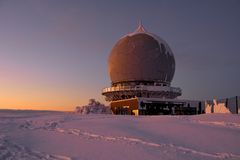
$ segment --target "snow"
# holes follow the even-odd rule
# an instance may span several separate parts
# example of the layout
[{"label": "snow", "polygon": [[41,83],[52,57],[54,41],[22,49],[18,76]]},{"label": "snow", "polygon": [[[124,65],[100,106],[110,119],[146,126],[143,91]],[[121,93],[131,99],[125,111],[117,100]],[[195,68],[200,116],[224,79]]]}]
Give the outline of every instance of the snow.
[{"label": "snow", "polygon": [[209,104],[206,102],[205,103],[205,112],[208,113],[231,113],[229,109],[225,106],[225,103],[218,103],[216,99],[213,100],[213,105]]},{"label": "snow", "polygon": [[227,107],[226,108],[225,103],[217,103],[217,102],[214,98],[213,102],[214,100],[214,107],[213,105],[214,113],[231,113]]},{"label": "snow", "polygon": [[0,110],[0,160],[28,159],[35,160],[41,159],[50,160],[85,160],[98,159],[103,160],[142,159],[157,160],[161,159],[168,160],[189,160],[193,159],[198,160],[212,160],[223,159],[240,160],[240,116],[232,114],[207,114],[191,116],[128,116],[96,114],[83,115],[72,112],[28,111],[22,111]]},{"label": "snow", "polygon": [[75,110],[76,113],[82,114],[86,115],[84,114],[112,114],[111,110],[109,106],[104,106],[106,105],[102,104],[94,99],[90,99],[88,105],[82,106],[77,106]]},{"label": "snow", "polygon": [[160,46],[161,43],[165,44],[164,45],[167,49],[167,51],[163,54],[166,54],[168,57],[168,55],[173,56],[173,53],[166,41],[161,38],[158,36],[154,34],[147,31],[144,27],[141,22],[140,22],[137,28],[134,32],[129,33],[121,37],[120,39],[122,39],[126,37],[131,36],[129,37],[139,34],[146,34],[152,37],[156,40],[157,40]]}]

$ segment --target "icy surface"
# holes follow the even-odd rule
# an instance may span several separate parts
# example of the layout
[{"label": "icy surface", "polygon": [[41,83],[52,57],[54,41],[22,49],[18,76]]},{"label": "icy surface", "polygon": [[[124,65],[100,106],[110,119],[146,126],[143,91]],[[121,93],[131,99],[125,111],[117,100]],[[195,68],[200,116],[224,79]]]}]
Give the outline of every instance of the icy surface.
[{"label": "icy surface", "polygon": [[129,116],[103,115],[82,115],[74,113],[31,111],[7,111],[2,110],[0,113],[0,160],[7,160],[23,159],[38,160],[80,160],[84,159],[93,160],[97,159],[104,160],[140,159],[157,160],[177,160],[181,159],[186,160],[212,160],[223,159],[240,160],[240,116],[231,114],[212,114],[192,116],[141,116],[137,117]]}]

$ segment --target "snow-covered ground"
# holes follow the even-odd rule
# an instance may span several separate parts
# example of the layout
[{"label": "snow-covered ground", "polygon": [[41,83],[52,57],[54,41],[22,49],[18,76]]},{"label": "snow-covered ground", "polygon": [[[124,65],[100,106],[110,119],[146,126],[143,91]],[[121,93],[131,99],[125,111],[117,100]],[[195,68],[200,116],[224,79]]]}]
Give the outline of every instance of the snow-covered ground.
[{"label": "snow-covered ground", "polygon": [[0,160],[18,160],[25,159],[33,160],[37,159],[56,160],[124,160],[130,159],[136,160],[180,160],[200,160],[231,159],[240,160],[240,116],[231,114],[209,114],[193,116],[141,116],[137,117],[129,116],[103,115],[81,115],[74,113],[54,112],[32,111],[7,111],[2,110],[0,113]]}]

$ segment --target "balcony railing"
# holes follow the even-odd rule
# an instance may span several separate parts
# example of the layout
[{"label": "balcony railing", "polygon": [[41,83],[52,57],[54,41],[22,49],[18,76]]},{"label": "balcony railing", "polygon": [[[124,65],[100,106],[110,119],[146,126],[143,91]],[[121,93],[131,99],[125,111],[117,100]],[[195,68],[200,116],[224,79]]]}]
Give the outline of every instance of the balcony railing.
[{"label": "balcony railing", "polygon": [[102,91],[103,94],[108,92],[125,91],[160,91],[171,92],[180,93],[183,91],[179,88],[166,86],[147,86],[141,85],[138,85],[134,86],[124,86],[110,87],[104,88]]}]

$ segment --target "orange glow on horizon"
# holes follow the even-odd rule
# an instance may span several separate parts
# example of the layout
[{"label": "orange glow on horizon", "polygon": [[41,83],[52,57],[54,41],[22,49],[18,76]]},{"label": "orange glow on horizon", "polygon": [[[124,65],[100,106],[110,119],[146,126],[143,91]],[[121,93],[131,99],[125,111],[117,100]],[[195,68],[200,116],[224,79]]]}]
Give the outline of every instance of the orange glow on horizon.
[{"label": "orange glow on horizon", "polygon": [[39,85],[28,83],[27,82],[23,83],[15,83],[7,81],[4,82],[0,80],[0,109],[4,109],[37,110],[50,110],[69,111],[73,111],[76,106],[86,105],[91,97],[91,93],[85,92],[79,92],[81,89],[67,86],[55,86],[39,84]]},{"label": "orange glow on horizon", "polygon": [[71,107],[57,106],[53,107],[55,106],[16,106],[18,107],[14,106],[10,106],[6,107],[0,107],[0,109],[4,109],[17,110],[41,110],[56,111],[74,111],[75,107]]}]

